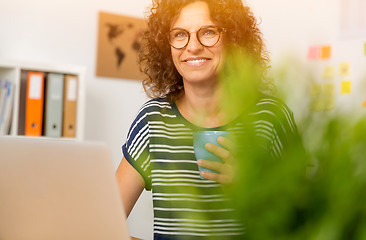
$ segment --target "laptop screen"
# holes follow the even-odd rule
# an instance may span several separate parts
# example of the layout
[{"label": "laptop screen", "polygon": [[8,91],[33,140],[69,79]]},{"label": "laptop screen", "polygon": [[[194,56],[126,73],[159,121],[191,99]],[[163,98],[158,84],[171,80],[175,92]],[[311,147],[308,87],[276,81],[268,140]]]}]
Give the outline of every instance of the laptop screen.
[{"label": "laptop screen", "polygon": [[19,137],[4,136],[0,138],[0,239],[5,240],[27,239],[48,240],[113,239],[129,239],[124,210],[116,181],[112,163],[108,148],[105,144],[97,142],[82,142],[73,140]]}]

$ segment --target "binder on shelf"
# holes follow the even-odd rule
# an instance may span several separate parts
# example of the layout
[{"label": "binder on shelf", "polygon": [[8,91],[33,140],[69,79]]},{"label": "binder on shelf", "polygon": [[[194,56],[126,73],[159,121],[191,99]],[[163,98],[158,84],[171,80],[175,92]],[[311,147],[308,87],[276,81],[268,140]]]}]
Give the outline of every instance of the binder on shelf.
[{"label": "binder on shelf", "polygon": [[64,84],[64,100],[63,123],[63,134],[62,132],[63,137],[75,137],[76,135],[76,125],[77,105],[78,81],[78,77],[73,75],[65,75]]},{"label": "binder on shelf", "polygon": [[44,92],[44,73],[40,72],[29,72],[27,80],[27,88],[25,116],[25,136],[42,136],[43,116]]},{"label": "binder on shelf", "polygon": [[5,80],[1,80],[0,78],[0,135],[2,135],[2,131],[1,131],[3,123],[3,114],[5,110],[6,105],[7,91],[7,84],[6,86],[7,81]]},{"label": "binder on shelf", "polygon": [[20,79],[19,101],[18,107],[19,105],[18,118],[18,125],[17,134],[20,135],[25,135],[25,122],[26,102],[27,90],[28,72],[30,71],[25,70],[21,70]]},{"label": "binder on shelf", "polygon": [[14,85],[12,82],[8,81],[2,81],[1,83],[0,81],[1,88],[0,86],[1,95],[0,114],[0,135],[5,135],[9,134],[11,125],[12,114],[13,110],[14,94]]},{"label": "binder on shelf", "polygon": [[6,95],[5,80],[0,80],[0,114],[1,116],[1,112],[3,108],[4,108]]},{"label": "binder on shelf", "polygon": [[45,127],[44,131],[44,135],[48,137],[62,137],[62,128],[63,106],[63,98],[64,78],[64,74],[54,73],[48,73],[46,80],[46,89],[45,93],[46,97],[45,104],[45,121],[44,125]]}]

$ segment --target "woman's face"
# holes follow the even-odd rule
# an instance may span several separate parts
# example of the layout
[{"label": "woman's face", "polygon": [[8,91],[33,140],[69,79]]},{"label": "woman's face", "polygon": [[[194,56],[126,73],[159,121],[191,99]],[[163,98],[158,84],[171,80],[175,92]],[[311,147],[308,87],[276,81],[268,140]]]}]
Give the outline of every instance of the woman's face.
[{"label": "woman's face", "polygon": [[[198,83],[213,82],[217,80],[218,71],[223,61],[224,49],[223,41],[221,36],[217,44],[211,47],[204,47],[198,40],[195,32],[190,35],[191,36],[187,46],[181,49],[176,49],[172,47],[171,48],[172,59],[177,70],[183,78],[183,82]],[[209,9],[207,3],[198,1],[185,6],[172,24],[171,29],[178,28],[184,29],[189,32],[191,31],[196,31],[205,26],[216,25],[211,19]]]}]

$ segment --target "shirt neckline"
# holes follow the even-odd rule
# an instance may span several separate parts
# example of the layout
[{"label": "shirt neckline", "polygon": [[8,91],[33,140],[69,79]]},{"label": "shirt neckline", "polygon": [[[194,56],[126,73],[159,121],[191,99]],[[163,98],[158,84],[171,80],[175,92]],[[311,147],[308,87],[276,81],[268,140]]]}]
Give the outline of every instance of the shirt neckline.
[{"label": "shirt neckline", "polygon": [[180,112],[175,102],[172,102],[171,104],[172,110],[177,116],[177,117],[183,121],[185,125],[192,129],[194,131],[225,131],[231,126],[235,123],[238,118],[238,117],[226,124],[221,126],[210,128],[201,127],[194,124],[187,120]]}]

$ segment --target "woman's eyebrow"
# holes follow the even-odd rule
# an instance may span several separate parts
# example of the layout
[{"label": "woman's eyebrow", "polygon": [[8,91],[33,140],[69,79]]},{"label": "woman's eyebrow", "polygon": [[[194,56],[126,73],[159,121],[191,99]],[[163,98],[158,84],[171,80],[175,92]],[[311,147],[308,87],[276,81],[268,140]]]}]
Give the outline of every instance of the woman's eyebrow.
[{"label": "woman's eyebrow", "polygon": [[[189,30],[185,28],[180,27],[176,27],[169,30],[184,30],[188,31],[188,32],[192,30],[192,29]],[[198,28],[197,30],[202,29],[200,28],[214,27],[218,27],[215,25],[211,24],[209,25],[204,25]]]}]

